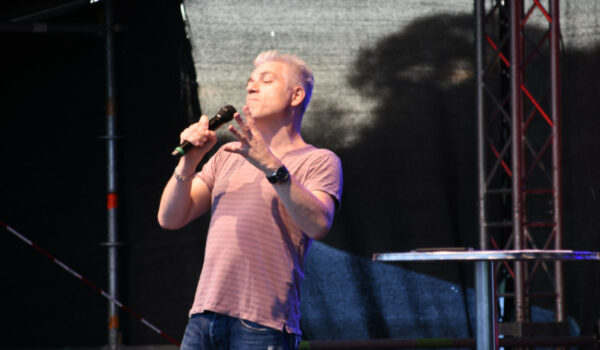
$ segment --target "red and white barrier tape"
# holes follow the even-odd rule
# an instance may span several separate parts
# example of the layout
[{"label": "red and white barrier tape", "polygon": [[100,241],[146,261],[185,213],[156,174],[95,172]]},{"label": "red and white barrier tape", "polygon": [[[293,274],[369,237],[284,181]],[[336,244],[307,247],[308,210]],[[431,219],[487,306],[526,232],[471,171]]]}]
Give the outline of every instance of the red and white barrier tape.
[{"label": "red and white barrier tape", "polygon": [[180,346],[180,343],[173,339],[155,326],[113,297],[84,277],[57,259],[45,250],[5,223],[0,220],[0,225],[6,228],[11,233],[47,257],[59,266],[98,292],[103,296],[130,314],[148,327],[168,340],[176,346]]}]

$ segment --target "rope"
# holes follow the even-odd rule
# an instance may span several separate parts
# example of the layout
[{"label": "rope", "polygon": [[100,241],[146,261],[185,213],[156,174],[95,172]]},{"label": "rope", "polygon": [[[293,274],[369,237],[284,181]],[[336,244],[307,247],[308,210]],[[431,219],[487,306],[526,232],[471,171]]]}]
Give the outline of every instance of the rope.
[{"label": "rope", "polygon": [[39,252],[47,257],[63,269],[83,282],[109,300],[130,314],[142,323],[175,345],[179,347],[181,344],[169,336],[152,324],[135,312],[110,295],[87,279],[53,256],[48,252],[8,225],[0,220],[0,226],[2,226],[15,236]]}]

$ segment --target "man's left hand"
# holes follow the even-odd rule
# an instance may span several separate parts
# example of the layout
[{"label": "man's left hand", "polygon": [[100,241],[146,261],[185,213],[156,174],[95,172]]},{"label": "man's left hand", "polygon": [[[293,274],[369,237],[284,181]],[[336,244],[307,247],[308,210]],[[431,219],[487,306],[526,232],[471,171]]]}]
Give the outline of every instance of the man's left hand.
[{"label": "man's left hand", "polygon": [[227,128],[239,142],[226,145],[223,150],[230,152],[240,154],[252,164],[267,175],[271,174],[273,170],[281,166],[281,162],[271,151],[260,132],[256,127],[255,121],[248,106],[244,106],[243,109],[246,120],[243,119],[239,113],[234,113],[234,119],[240,130],[236,129],[232,124]]}]

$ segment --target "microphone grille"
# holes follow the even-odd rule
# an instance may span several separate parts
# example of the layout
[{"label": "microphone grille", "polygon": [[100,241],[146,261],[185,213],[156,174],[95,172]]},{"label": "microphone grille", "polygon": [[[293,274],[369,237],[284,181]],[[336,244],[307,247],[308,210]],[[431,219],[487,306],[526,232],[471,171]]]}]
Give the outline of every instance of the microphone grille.
[{"label": "microphone grille", "polygon": [[227,122],[233,119],[233,115],[237,112],[235,108],[231,105],[226,105],[221,108],[217,114],[217,118],[222,120],[225,122]]}]

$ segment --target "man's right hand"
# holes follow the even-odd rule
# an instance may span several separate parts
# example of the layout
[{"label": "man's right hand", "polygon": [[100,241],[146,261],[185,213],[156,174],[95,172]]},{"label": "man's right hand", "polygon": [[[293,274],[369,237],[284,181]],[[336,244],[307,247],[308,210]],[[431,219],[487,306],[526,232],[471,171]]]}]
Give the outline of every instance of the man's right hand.
[{"label": "man's right hand", "polygon": [[195,146],[188,150],[182,158],[183,161],[190,166],[193,166],[194,170],[197,165],[208,151],[216,144],[217,140],[216,133],[208,128],[209,122],[207,115],[202,115],[198,122],[191,125],[180,133],[180,143],[186,141]]},{"label": "man's right hand", "polygon": [[172,176],[164,189],[159,208],[158,217],[159,224],[166,229],[178,229],[211,209],[211,193],[207,186],[199,177],[195,177],[196,167],[208,151],[216,144],[217,138],[215,132],[208,129],[208,118],[203,115],[198,122],[191,125],[180,134],[181,143],[186,141],[195,146],[188,150],[185,155],[181,157],[175,171],[178,176],[187,180],[177,179],[176,175]]}]

